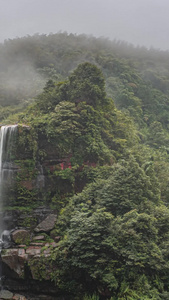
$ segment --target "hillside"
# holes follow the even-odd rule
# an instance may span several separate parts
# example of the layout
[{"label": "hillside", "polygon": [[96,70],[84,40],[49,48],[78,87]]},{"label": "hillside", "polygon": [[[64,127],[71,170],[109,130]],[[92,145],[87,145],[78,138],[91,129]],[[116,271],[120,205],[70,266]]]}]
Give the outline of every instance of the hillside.
[{"label": "hillside", "polygon": [[[168,118],[169,108],[169,73],[168,52],[162,52],[153,49],[137,48],[116,41],[112,42],[91,37],[69,35],[65,33],[46,36],[36,36],[8,41],[0,48],[1,67],[0,76],[5,82],[1,87],[1,122],[6,123],[17,123],[19,128],[15,164],[20,167],[13,196],[8,203],[10,209],[26,210],[30,211],[42,204],[57,212],[58,217],[54,228],[50,234],[50,238],[59,237],[58,247],[50,245],[50,255],[45,257],[45,251],[40,256],[31,258],[27,266],[34,270],[34,278],[38,283],[42,280],[54,283],[60,294],[67,294],[68,298],[88,300],[108,299],[133,300],[167,299],[169,295],[168,284],[169,265],[168,258],[169,228],[168,220],[169,212],[168,208],[169,148]],[[43,168],[44,175],[46,179],[46,186],[39,191],[33,187],[39,165]],[[12,89],[13,98],[9,99],[11,74],[12,68],[15,74],[14,78],[24,88],[19,90],[15,82]],[[23,83],[25,79],[29,82],[27,94]],[[25,226],[32,230],[31,223]],[[32,69],[36,77],[32,78]],[[25,77],[20,76],[25,70]],[[16,72],[17,65],[21,67]],[[6,97],[11,101],[6,102]]]},{"label": "hillside", "polygon": [[[98,39],[82,35],[78,36],[71,34],[63,33],[59,33],[54,35],[41,35],[29,36],[12,40],[7,40],[0,48],[0,103],[1,107],[0,112],[0,117],[1,121],[7,118],[10,113],[14,113],[21,110],[27,105],[41,92],[47,80],[62,81],[76,68],[78,64],[86,61],[96,64],[102,71],[106,81],[106,93],[112,98],[118,108],[125,111],[130,114],[139,125],[139,129],[149,137],[146,143],[151,143],[158,148],[158,136],[152,136],[151,132],[158,130],[161,134],[160,142],[167,147],[168,143],[168,138],[167,131],[168,121],[169,63],[169,53],[152,49],[148,50],[144,47],[140,48],[135,48],[125,43],[117,41],[112,42],[102,38]],[[166,136],[163,142],[163,133]]]}]

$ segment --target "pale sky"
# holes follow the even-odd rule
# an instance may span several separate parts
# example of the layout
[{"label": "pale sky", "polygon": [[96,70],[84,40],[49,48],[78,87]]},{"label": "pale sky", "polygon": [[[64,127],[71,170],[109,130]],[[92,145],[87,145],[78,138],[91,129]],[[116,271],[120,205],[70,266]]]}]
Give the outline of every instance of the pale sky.
[{"label": "pale sky", "polygon": [[159,49],[169,49],[169,0],[0,0],[0,42],[10,38],[20,37],[37,33],[42,34],[56,33],[60,31],[77,34],[89,34],[98,37],[103,36],[110,39],[124,40],[135,45],[158,48]]}]

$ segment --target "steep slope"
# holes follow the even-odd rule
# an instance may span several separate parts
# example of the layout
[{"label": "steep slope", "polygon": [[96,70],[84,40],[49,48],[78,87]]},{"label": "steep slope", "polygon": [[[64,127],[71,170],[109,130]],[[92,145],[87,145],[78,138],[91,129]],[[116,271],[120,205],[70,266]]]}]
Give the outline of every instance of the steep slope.
[{"label": "steep slope", "polygon": [[[62,295],[67,299],[135,299],[165,299],[169,294],[167,281],[169,270],[168,258],[169,228],[168,219],[169,212],[167,207],[168,197],[168,176],[169,172],[167,146],[164,142],[165,148],[161,147],[160,132],[167,138],[166,128],[160,127],[161,131],[154,129],[157,134],[156,140],[148,140],[148,136],[151,132],[149,128],[155,124],[162,126],[161,122],[155,119],[155,113],[152,112],[153,123],[149,123],[145,118],[141,99],[137,94],[143,80],[127,68],[125,78],[121,79],[128,89],[126,93],[119,89],[119,94],[114,88],[114,95],[122,111],[117,109],[112,99],[106,95],[104,77],[100,69],[96,65],[86,62],[77,67],[64,82],[49,80],[43,91],[31,105],[24,112],[9,117],[9,121],[18,122],[18,136],[15,163],[17,167],[15,192],[8,203],[9,209],[18,214],[17,227],[31,231],[28,238],[21,234],[18,239],[18,232],[14,231],[13,236],[14,248],[2,251],[2,259],[6,267],[7,274],[25,287],[28,282],[32,290],[37,291],[35,285],[40,288],[40,280],[44,281],[44,291],[49,293],[48,287],[51,287],[53,295],[57,296]],[[43,174],[43,180],[39,186],[37,178]],[[49,209],[48,216],[42,214],[44,208]],[[146,112],[149,118],[150,107]],[[12,256],[14,264],[9,263]],[[9,266],[13,271],[10,276]],[[9,289],[10,282],[6,281]],[[41,213],[39,217],[37,211]]]}]

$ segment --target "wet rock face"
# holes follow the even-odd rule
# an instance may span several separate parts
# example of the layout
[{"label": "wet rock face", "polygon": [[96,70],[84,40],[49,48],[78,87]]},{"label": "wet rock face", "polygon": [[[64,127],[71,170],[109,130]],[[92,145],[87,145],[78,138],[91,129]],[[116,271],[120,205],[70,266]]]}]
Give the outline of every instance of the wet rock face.
[{"label": "wet rock face", "polygon": [[0,215],[0,219],[3,218],[4,228],[9,231],[22,228],[30,229],[28,230],[33,231],[36,226],[40,223],[49,215],[53,213],[54,214],[53,210],[44,206],[40,206],[36,208],[29,212],[27,211],[21,211],[16,209],[12,210],[7,210],[1,214]]},{"label": "wet rock face", "polygon": [[5,229],[2,233],[2,235],[1,246],[0,244],[1,248],[2,248],[6,249],[11,247],[12,243],[11,240],[10,231],[6,230]]},{"label": "wet rock face", "polygon": [[6,230],[10,230],[16,227],[17,225],[18,220],[19,212],[15,210],[11,210],[7,211],[4,211],[2,214],[2,216],[0,216],[3,220],[4,227]]}]

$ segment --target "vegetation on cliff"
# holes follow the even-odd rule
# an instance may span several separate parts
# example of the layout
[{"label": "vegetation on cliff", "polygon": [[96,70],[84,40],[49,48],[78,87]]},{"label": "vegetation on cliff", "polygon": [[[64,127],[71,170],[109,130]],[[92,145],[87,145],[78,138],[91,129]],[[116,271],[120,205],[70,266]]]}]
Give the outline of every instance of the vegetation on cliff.
[{"label": "vegetation on cliff", "polygon": [[[168,183],[169,173],[169,142],[168,125],[169,101],[168,86],[169,78],[168,53],[153,50],[135,49],[127,45],[122,45],[92,38],[62,34],[54,36],[35,36],[7,42],[1,49],[23,48],[27,50],[30,41],[39,47],[30,52],[34,60],[34,66],[49,79],[42,92],[24,111],[14,115],[8,115],[7,121],[23,123],[29,125],[29,134],[24,134],[21,126],[18,141],[18,155],[16,163],[22,165],[22,172],[18,172],[15,194],[17,199],[13,205],[34,207],[42,201],[58,211],[58,219],[52,235],[61,237],[58,247],[51,250],[51,256],[47,258],[42,256],[36,263],[38,279],[45,279],[45,267],[50,265],[50,280],[54,281],[61,291],[69,293],[73,299],[123,299],[133,300],[168,299],[169,255],[168,251],[169,237]],[[46,179],[46,187],[39,192],[34,181],[39,171],[39,163],[43,168]],[[22,150],[27,148],[26,159],[22,155]],[[71,68],[75,69],[69,74]]]}]

